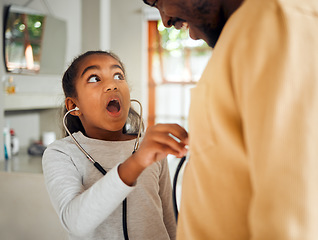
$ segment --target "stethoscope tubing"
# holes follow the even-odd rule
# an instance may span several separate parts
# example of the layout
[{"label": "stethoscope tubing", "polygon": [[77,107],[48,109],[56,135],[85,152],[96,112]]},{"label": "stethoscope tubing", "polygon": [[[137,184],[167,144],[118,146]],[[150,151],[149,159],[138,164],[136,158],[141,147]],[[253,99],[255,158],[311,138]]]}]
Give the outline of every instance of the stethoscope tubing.
[{"label": "stethoscope tubing", "polygon": [[179,174],[182,167],[186,160],[186,156],[185,156],[181,158],[177,166],[173,180],[172,193],[174,214],[176,219],[176,223],[178,220],[178,211],[177,198],[176,194],[177,195],[176,191],[178,179]]}]

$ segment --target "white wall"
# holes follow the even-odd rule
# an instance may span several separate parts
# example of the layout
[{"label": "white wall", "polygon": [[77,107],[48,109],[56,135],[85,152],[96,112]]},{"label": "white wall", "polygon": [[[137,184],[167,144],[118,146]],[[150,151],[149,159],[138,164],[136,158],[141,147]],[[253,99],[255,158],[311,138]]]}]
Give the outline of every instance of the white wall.
[{"label": "white wall", "polygon": [[110,50],[110,32],[111,18],[110,14],[111,10],[111,0],[82,0],[82,51],[84,52],[90,50]]},{"label": "white wall", "polygon": [[131,87],[131,97],[139,100],[143,103],[144,119],[146,119],[147,113],[147,62],[146,64],[147,56],[147,27],[143,12],[145,5],[142,0],[111,0],[111,34],[110,36],[111,50],[115,52],[121,59],[125,65],[129,84]]}]

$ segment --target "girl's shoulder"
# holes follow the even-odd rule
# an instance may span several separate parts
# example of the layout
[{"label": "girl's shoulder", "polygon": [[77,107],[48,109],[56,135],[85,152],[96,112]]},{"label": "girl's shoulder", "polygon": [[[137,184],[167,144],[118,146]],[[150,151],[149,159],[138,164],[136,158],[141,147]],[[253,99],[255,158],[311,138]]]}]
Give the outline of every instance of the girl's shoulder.
[{"label": "girl's shoulder", "polygon": [[69,136],[59,139],[56,140],[49,145],[47,147],[45,151],[52,151],[50,150],[56,151],[65,152],[67,149],[72,150],[72,145],[74,145],[74,144],[70,136]]},{"label": "girl's shoulder", "polygon": [[[48,145],[47,149],[53,149],[57,150],[68,149],[72,148],[72,146],[78,147],[75,144],[75,143],[71,136],[67,136],[60,139],[55,140],[54,142],[49,145]],[[84,142],[82,140],[84,136],[81,132],[77,132],[72,134],[75,139],[80,143]]]}]

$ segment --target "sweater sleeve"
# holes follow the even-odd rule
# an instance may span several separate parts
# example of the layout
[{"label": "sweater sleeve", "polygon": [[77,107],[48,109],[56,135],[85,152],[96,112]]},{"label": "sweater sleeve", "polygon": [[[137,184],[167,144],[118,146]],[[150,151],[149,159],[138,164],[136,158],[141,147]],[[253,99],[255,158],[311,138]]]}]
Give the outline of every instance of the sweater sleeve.
[{"label": "sweater sleeve", "polygon": [[162,201],[163,217],[164,223],[166,227],[168,233],[170,237],[170,239],[175,239],[176,237],[176,223],[174,214],[173,209],[171,181],[170,178],[168,166],[167,159],[164,159],[160,161],[162,165],[160,178],[159,181],[159,188],[160,186],[159,193]]},{"label": "sweater sleeve", "polygon": [[122,182],[118,174],[118,164],[99,180],[89,188],[85,190],[82,183],[82,178],[78,170],[68,155],[56,149],[48,148],[43,155],[43,170],[46,185],[49,195],[54,207],[58,214],[63,225],[67,231],[76,236],[84,236],[95,229],[102,222],[116,209],[134,188],[126,185]]}]

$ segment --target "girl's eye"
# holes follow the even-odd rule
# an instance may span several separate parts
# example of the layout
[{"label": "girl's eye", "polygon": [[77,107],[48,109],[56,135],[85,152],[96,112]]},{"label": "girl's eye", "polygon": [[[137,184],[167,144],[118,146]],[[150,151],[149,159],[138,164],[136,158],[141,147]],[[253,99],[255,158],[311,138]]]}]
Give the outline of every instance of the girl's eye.
[{"label": "girl's eye", "polygon": [[117,73],[114,75],[114,79],[117,80],[124,80],[124,76],[120,73]]},{"label": "girl's eye", "polygon": [[95,76],[91,76],[90,78],[89,76],[88,82],[91,83],[100,81],[99,77]]}]

